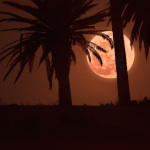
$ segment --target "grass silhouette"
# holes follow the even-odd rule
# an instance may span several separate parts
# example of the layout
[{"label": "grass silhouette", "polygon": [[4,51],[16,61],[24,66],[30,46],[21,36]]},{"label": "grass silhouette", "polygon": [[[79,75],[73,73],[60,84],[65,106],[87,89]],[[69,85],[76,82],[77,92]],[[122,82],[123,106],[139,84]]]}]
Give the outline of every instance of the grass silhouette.
[{"label": "grass silhouette", "polygon": [[34,149],[38,150],[43,149],[45,150],[50,149],[61,149],[72,150],[76,149],[99,150],[99,149],[108,150],[113,149],[124,150],[128,149],[137,150],[139,149],[146,150],[150,148],[149,138],[150,140],[150,122],[149,118],[150,114],[150,99],[146,97],[141,101],[132,101],[129,105],[125,106],[110,104],[103,105],[97,106],[74,106],[70,107],[52,106],[36,105],[38,106],[14,105],[0,106],[0,141],[2,149],[18,149],[27,150]]}]

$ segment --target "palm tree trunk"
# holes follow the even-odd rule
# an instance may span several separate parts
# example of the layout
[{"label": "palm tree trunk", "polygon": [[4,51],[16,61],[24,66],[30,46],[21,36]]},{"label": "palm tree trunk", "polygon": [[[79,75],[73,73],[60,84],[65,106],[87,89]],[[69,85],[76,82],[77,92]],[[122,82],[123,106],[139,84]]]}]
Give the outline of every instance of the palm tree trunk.
[{"label": "palm tree trunk", "polygon": [[110,0],[112,20],[112,26],[113,34],[115,49],[115,57],[116,65],[117,77],[118,95],[119,104],[126,104],[130,102],[130,94],[129,87],[128,76],[127,69],[126,56],[124,44],[123,31],[122,27],[121,12],[119,9],[120,6],[121,8],[121,1],[115,0]]},{"label": "palm tree trunk", "polygon": [[59,45],[56,47],[55,48],[53,54],[54,61],[55,65],[55,71],[56,77],[58,81],[59,91],[59,105],[64,106],[72,106],[71,92],[70,85],[69,77],[70,65],[70,52],[69,54],[71,46],[70,44],[62,44],[64,45]]},{"label": "palm tree trunk", "polygon": [[63,78],[59,78],[58,80],[59,86],[59,105],[62,106],[71,106],[72,104],[71,95],[70,86],[69,77],[67,76]]}]

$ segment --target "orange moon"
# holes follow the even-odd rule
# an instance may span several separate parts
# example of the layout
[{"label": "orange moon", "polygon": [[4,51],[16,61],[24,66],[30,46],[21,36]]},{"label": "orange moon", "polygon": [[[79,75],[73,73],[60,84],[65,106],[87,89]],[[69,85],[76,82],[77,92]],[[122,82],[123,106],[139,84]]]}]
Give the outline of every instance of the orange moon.
[{"label": "orange moon", "polygon": [[[102,67],[96,57],[90,52],[91,57],[91,61],[90,63],[88,57],[87,59],[88,63],[93,72],[100,76],[104,78],[110,79],[118,77],[117,76],[116,72],[115,57],[115,52],[114,47],[112,50],[109,43],[105,38],[104,40],[101,36],[97,36],[97,35],[90,41],[94,43],[95,43],[100,46],[104,49],[108,51],[105,53],[97,50],[97,51],[101,57],[103,63]],[[126,55],[127,63],[127,70],[129,71],[131,68],[133,64],[135,56],[134,48],[133,46],[131,51],[130,41],[124,34],[124,39]],[[110,38],[113,39],[113,35],[112,31],[104,31],[106,32],[101,32],[107,35],[109,35]]]}]

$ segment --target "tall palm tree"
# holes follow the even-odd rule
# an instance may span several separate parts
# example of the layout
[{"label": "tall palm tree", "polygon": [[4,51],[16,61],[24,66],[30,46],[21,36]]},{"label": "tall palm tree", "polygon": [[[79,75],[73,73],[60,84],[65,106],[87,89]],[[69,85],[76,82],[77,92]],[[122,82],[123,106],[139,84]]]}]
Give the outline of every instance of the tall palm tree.
[{"label": "tall palm tree", "polygon": [[130,94],[129,85],[128,76],[127,67],[126,56],[124,42],[123,32],[123,28],[121,16],[123,7],[124,6],[124,2],[122,1],[114,0],[110,0],[109,6],[110,5],[109,11],[108,15],[109,13],[110,18],[109,22],[112,22],[112,27],[114,43],[115,51],[115,58],[116,66],[117,78],[118,96],[118,103],[121,104],[128,104],[130,101]]},{"label": "tall palm tree", "polygon": [[106,51],[97,45],[91,44],[87,41],[84,35],[89,34],[94,34],[99,35],[108,40],[113,48],[113,43],[109,37],[101,33],[100,34],[100,30],[94,30],[94,24],[104,20],[103,18],[106,14],[105,11],[101,11],[91,16],[83,18],[82,15],[84,14],[96,5],[92,4],[93,0],[62,0],[64,1],[56,0],[30,0],[37,6],[35,7],[24,5],[19,4],[14,2],[6,1],[3,3],[18,9],[19,9],[28,13],[34,17],[34,19],[27,18],[13,13],[7,12],[0,12],[0,14],[4,14],[9,16],[11,18],[1,19],[0,22],[4,22],[6,21],[10,22],[27,23],[28,26],[18,28],[4,29],[0,31],[20,31],[21,35],[19,39],[8,44],[0,54],[2,56],[0,61],[4,59],[9,56],[11,56],[8,64],[10,67],[4,78],[4,81],[14,68],[16,65],[20,63],[20,69],[16,78],[15,82],[18,80],[28,62],[29,65],[29,70],[31,73],[32,69],[36,51],[42,46],[43,53],[40,60],[39,65],[44,61],[46,65],[47,75],[49,82],[49,87],[52,88],[52,78],[54,70],[58,81],[59,87],[59,105],[72,105],[71,96],[69,77],[70,65],[72,61],[76,61],[75,55],[71,47],[76,44],[80,45],[85,52],[88,56],[89,60],[91,60],[90,53],[89,51],[91,51],[99,61],[102,66],[102,61],[99,55],[96,50]]},{"label": "tall palm tree", "polygon": [[[123,30],[130,21],[133,21],[134,23],[130,37],[131,45],[132,46],[134,42],[137,38],[139,35],[139,45],[140,51],[142,46],[142,42],[143,40],[145,51],[145,55],[147,60],[150,44],[150,27],[149,29],[150,23],[149,16],[150,12],[150,8],[149,1],[147,0],[126,0],[120,1],[114,0],[110,0],[110,4],[109,13],[110,18],[109,23],[111,20],[112,24],[112,27],[114,39],[115,53],[116,57],[116,61],[117,79],[118,91],[119,103],[128,103],[130,100],[130,95],[128,78],[126,63],[126,59],[124,47],[123,34]],[[121,58],[122,62],[118,60],[120,60]],[[122,70],[121,72],[119,71]]]}]

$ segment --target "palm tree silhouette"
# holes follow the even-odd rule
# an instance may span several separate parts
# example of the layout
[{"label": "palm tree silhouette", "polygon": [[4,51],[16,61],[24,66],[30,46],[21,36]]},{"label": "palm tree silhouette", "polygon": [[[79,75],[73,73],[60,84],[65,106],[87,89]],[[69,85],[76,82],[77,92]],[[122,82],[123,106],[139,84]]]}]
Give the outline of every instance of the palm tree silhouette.
[{"label": "palm tree silhouette", "polygon": [[110,0],[109,5],[110,5],[108,15],[109,13],[110,18],[108,24],[111,22],[112,22],[112,28],[114,41],[115,53],[115,58],[116,66],[117,78],[118,96],[118,103],[121,104],[128,104],[130,101],[130,94],[129,85],[128,76],[127,67],[126,56],[124,43],[123,30],[122,19],[121,17],[122,11],[124,7],[124,1],[112,0]]},{"label": "palm tree silhouette", "polygon": [[[117,79],[118,91],[119,103],[128,103],[130,100],[130,96],[129,85],[126,63],[126,58],[123,37],[123,30],[126,26],[131,20],[135,22],[134,23],[130,37],[131,45],[132,46],[134,42],[137,38],[139,35],[139,47],[141,51],[142,43],[143,40],[145,51],[146,61],[148,56],[150,43],[150,27],[149,29],[150,23],[149,16],[150,12],[150,8],[149,1],[147,0],[123,0],[125,1],[110,0],[109,16],[111,17],[109,21],[110,22],[112,22],[112,28],[113,32],[115,49],[116,61]],[[121,59],[123,61],[118,61]]]},{"label": "palm tree silhouette", "polygon": [[142,46],[142,41],[143,41],[145,49],[145,53],[146,59],[147,59],[149,51],[150,43],[150,19],[149,21],[150,8],[149,1],[147,0],[125,0],[124,2],[124,6],[122,10],[122,14],[123,26],[125,28],[127,24],[128,23],[132,20],[134,23],[131,34],[130,38],[131,42],[131,46],[132,46],[134,41],[137,40],[138,35],[139,37],[139,45],[140,51]]},{"label": "palm tree silhouette", "polygon": [[72,61],[76,62],[76,58],[71,46],[77,44],[82,47],[82,48],[88,56],[89,60],[91,60],[89,51],[91,51],[99,61],[102,66],[102,61],[99,55],[96,50],[106,51],[97,45],[91,44],[87,41],[84,35],[89,34],[94,34],[99,35],[109,40],[111,46],[113,49],[113,43],[110,38],[106,35],[100,33],[100,30],[94,30],[94,24],[104,20],[103,18],[106,14],[105,11],[101,11],[91,16],[83,18],[82,15],[95,6],[95,4],[92,4],[93,0],[65,0],[61,1],[57,0],[53,1],[47,0],[32,0],[36,7],[27,6],[12,2],[6,1],[3,3],[26,12],[33,16],[36,19],[30,19],[13,13],[7,12],[0,12],[0,14],[4,14],[9,16],[11,18],[1,19],[0,22],[10,21],[9,22],[27,23],[29,26],[22,27],[18,28],[4,29],[0,31],[21,31],[20,37],[19,39],[8,44],[0,54],[2,57],[0,61],[10,56],[11,56],[8,64],[10,67],[4,78],[4,81],[17,64],[20,63],[20,69],[16,78],[15,82],[18,80],[28,62],[29,65],[29,70],[31,73],[32,69],[36,51],[42,46],[43,53],[40,60],[39,65],[44,61],[46,65],[47,74],[50,90],[52,87],[52,78],[54,70],[58,81],[59,87],[59,104],[64,106],[68,105],[72,105],[70,85],[69,78],[70,65]]}]

